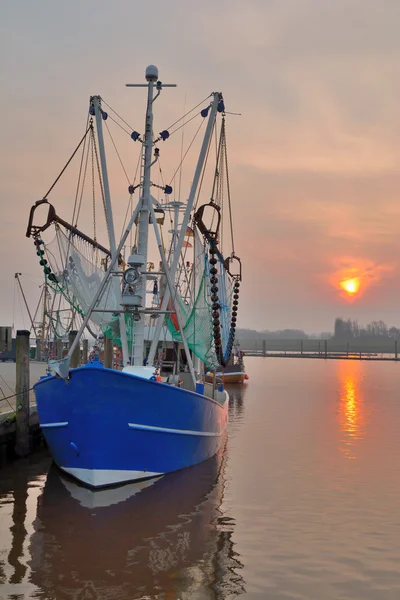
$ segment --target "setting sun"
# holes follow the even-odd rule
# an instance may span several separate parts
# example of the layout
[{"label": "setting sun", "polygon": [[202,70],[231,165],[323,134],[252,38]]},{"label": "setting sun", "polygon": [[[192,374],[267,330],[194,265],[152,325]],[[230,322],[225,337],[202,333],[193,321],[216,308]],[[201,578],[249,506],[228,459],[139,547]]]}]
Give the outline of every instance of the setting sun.
[{"label": "setting sun", "polygon": [[351,295],[356,294],[359,288],[360,284],[360,282],[358,278],[354,278],[352,279],[348,279],[340,282],[340,286],[349,294]]}]

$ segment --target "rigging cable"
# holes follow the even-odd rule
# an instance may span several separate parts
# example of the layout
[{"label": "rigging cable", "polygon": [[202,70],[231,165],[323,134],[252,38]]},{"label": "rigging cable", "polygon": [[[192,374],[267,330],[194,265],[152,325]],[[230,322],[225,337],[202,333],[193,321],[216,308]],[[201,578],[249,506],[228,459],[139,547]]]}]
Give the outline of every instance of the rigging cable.
[{"label": "rigging cable", "polygon": [[230,224],[231,233],[232,249],[233,254],[235,254],[234,239],[233,223],[232,214],[231,197],[230,192],[230,186],[228,166],[227,149],[226,138],[225,119],[223,116],[222,123],[224,134],[225,156],[225,164],[226,178],[227,192],[229,212]]},{"label": "rigging cable", "polygon": [[48,196],[55,186],[69,165],[73,159],[75,155],[84,141],[91,128],[90,126],[89,126],[86,131],[75,150],[62,170],[52,185],[47,192],[43,197],[43,199],[47,199]]},{"label": "rigging cable", "polygon": [[[133,128],[118,114],[116,110],[111,107],[104,99],[105,98],[101,98],[102,103],[106,105],[109,109],[113,111],[115,115],[117,115],[120,120],[128,127],[129,127],[132,132]],[[112,121],[113,119],[115,123],[115,121],[113,118]]]},{"label": "rigging cable", "polygon": [[81,209],[83,196],[85,185],[87,173],[87,170],[89,154],[91,145],[89,140],[89,142],[87,145],[86,158],[84,172],[82,183],[81,191],[77,212],[76,214],[75,227],[77,227]]},{"label": "rigging cable", "polygon": [[[210,94],[189,111],[167,128],[167,130],[171,129],[178,123],[184,119],[201,105],[209,98],[213,95],[211,94]],[[186,122],[186,123],[187,124],[189,121]]]},{"label": "rigging cable", "polygon": [[[195,140],[199,132],[205,121],[204,119],[203,119],[200,124],[200,125],[196,131],[193,138],[186,151],[171,179],[170,181],[170,185],[171,185],[175,178],[178,172],[181,168],[183,163]],[[179,194],[180,192],[180,183],[179,185]]]},{"label": "rigging cable", "polygon": [[[73,224],[75,220],[75,216],[76,212],[80,185],[81,180],[83,163],[84,159],[86,142],[86,138],[87,136],[85,134],[85,138],[83,146],[79,172],[76,190],[74,203],[73,212],[71,223]],[[88,123],[92,128],[92,120],[88,114],[86,122],[86,130],[88,127]],[[89,124],[89,119],[90,119],[90,123]]]},{"label": "rigging cable", "polygon": [[198,117],[201,116],[199,112],[198,114],[196,114],[187,121],[178,127],[173,131],[170,133],[170,137],[177,132],[183,127],[187,125],[193,120]]},{"label": "rigging cable", "polygon": [[[179,176],[178,198],[179,203],[181,200],[181,189],[182,179],[183,169],[181,168]],[[183,159],[183,154],[184,134],[185,131],[183,127],[181,137],[181,157],[180,155],[181,160],[180,165],[182,165]],[[184,111],[185,111],[186,105],[186,95],[185,93],[184,107]]]},{"label": "rigging cable", "polygon": [[130,183],[130,181],[126,170],[123,163],[120,155],[117,148],[112,135],[106,121],[104,121],[105,125],[110,137],[112,143],[120,163],[128,182],[129,185]]}]

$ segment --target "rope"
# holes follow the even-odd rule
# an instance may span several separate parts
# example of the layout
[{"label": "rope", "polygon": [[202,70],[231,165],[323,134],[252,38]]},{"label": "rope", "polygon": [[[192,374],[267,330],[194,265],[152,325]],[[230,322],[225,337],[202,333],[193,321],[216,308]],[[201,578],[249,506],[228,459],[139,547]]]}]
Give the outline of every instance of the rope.
[{"label": "rope", "polygon": [[226,140],[225,117],[222,121],[224,135],[225,149],[225,164],[226,180],[227,188],[228,204],[229,210],[230,226],[231,232],[232,250],[235,254],[234,241],[234,234],[233,227],[232,210],[231,201],[230,188],[229,173],[228,168],[227,147]]},{"label": "rope", "polygon": [[89,125],[84,135],[68,161],[54,182],[47,192],[43,197],[43,199],[46,199],[47,197],[53,189],[63,174],[73,159],[75,155],[84,141],[87,135],[91,128]]},{"label": "rope", "polygon": [[213,95],[211,94],[205,98],[189,111],[167,128],[167,130],[171,129],[173,127],[178,123],[184,119],[195,110],[209,98]]},{"label": "rope", "polygon": [[[126,226],[128,213],[130,208],[132,213],[132,196],[131,194],[128,200],[127,207],[122,228],[120,237],[122,237],[124,231]],[[135,172],[132,185],[135,186],[135,184],[139,167],[142,154],[142,151],[140,151],[139,154]],[[132,247],[132,230],[131,228],[130,239],[130,244]]]},{"label": "rope", "polygon": [[[15,391],[9,386],[9,385],[6,381],[3,376],[0,375],[0,377],[1,379],[11,392]],[[4,394],[3,391],[2,393]]]},{"label": "rope", "polygon": [[161,179],[162,185],[164,187],[165,187],[165,183],[163,173],[161,166],[161,162],[159,157],[158,161],[159,175]]},{"label": "rope", "polygon": [[109,114],[109,118],[117,125],[126,133],[130,136],[131,134],[131,132],[130,132],[126,129],[117,121],[110,115]]},{"label": "rope", "polygon": [[[198,203],[203,182],[206,168],[208,161],[209,154],[212,140],[212,136],[211,135],[209,142],[205,159],[202,173],[200,183],[198,190],[196,201],[194,206],[194,210],[198,209],[197,208]],[[216,125],[214,120],[213,130],[214,128],[213,135],[215,134],[215,129]]]},{"label": "rope", "polygon": [[[76,192],[73,212],[72,219],[72,224],[74,223],[78,196],[80,182],[86,142],[86,136],[89,129],[91,131],[91,135],[89,138],[88,150],[87,155],[85,167],[84,176],[78,211],[76,218],[77,223],[81,207],[83,193],[86,176],[87,168],[88,156],[90,144],[90,140],[94,134],[93,125],[93,121],[94,120],[90,119],[90,123],[86,131],[85,138],[85,142],[82,154],[79,174],[77,187]],[[72,240],[72,232],[70,232],[68,243],[68,246],[64,271],[67,267],[67,258]],[[87,121],[87,123],[89,119],[89,115]]]},{"label": "rope", "polygon": [[170,133],[170,137],[193,120],[201,115],[199,114],[195,114],[192,118],[185,122],[180,126],[172,132]]},{"label": "rope", "polygon": [[130,183],[130,181],[126,170],[124,166],[120,155],[118,151],[115,143],[113,138],[106,121],[104,121],[106,128],[109,134],[113,145],[119,160],[122,168],[124,172],[128,182],[129,185]]},{"label": "rope", "polygon": [[[181,200],[181,189],[182,179],[183,169],[180,169],[179,177],[178,198],[179,203]],[[180,155],[181,160],[180,165],[182,165],[183,159],[183,152],[184,138],[184,134],[185,130],[183,129],[182,128],[181,141],[181,157]],[[184,106],[184,111],[186,107],[186,93],[185,95]]]},{"label": "rope", "polygon": [[75,227],[77,227],[81,209],[84,190],[86,179],[87,174],[88,158],[89,158],[90,142],[87,146],[87,148],[85,166],[82,185],[80,197],[79,202],[78,209],[76,214]]},{"label": "rope", "polygon": [[[74,203],[72,221],[70,222],[74,223],[77,206],[80,184],[81,180],[83,163],[84,159],[86,142],[86,135],[85,138],[83,146],[79,172],[76,190]],[[86,122],[86,129],[88,128],[89,118],[89,114],[88,114]],[[92,126],[92,120],[90,120],[90,126]]]},{"label": "rope", "polygon": [[[101,99],[103,104],[105,104],[109,109],[113,111],[115,115],[117,115],[120,120],[126,125],[130,128],[131,131],[133,131],[133,129],[110,105],[102,98]],[[110,118],[112,117],[109,114]],[[113,118],[114,122],[116,122]]]},{"label": "rope", "polygon": [[211,198],[214,202],[215,193],[215,189],[219,179],[220,165],[221,154],[222,144],[223,140],[222,129],[221,130],[216,161],[215,171],[212,190],[211,194]]},{"label": "rope", "polygon": [[5,401],[7,401],[12,409],[14,409],[14,407],[12,407],[8,401],[9,400],[22,394],[26,392],[29,392],[33,390],[35,388],[33,387],[32,387],[27,390],[24,390],[24,392],[15,393],[11,395],[6,397],[0,398],[0,402]]},{"label": "rope", "polygon": [[[184,155],[180,163],[170,181],[170,185],[171,185],[175,178],[182,165],[196,138],[199,132],[205,121],[204,119],[203,119],[200,124],[200,125],[195,133],[195,134]],[[180,186],[181,182],[179,182],[179,189],[180,191]],[[179,194],[180,196],[180,192],[179,190]]]}]

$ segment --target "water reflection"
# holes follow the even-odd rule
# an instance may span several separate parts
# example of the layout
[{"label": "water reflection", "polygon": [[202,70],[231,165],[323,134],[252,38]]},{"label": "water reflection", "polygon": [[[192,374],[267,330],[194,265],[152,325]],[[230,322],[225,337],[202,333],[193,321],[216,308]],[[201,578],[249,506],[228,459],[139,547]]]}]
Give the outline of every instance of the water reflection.
[{"label": "water reflection", "polygon": [[347,458],[352,459],[356,459],[356,451],[364,437],[365,431],[365,415],[364,404],[361,391],[362,367],[358,361],[348,360],[338,361],[338,371],[340,383],[340,399],[339,414],[341,430],[341,449]]},{"label": "water reflection", "polygon": [[235,422],[242,419],[243,415],[244,407],[244,401],[246,396],[248,384],[240,385],[227,384],[225,387],[229,395],[229,420]]},{"label": "water reflection", "polygon": [[30,548],[31,582],[49,598],[100,598],[115,599],[151,597],[169,598],[188,598],[201,589],[204,598],[234,597],[245,590],[240,571],[242,566],[233,549],[232,535],[235,521],[220,512],[225,483],[225,452],[200,465],[159,479],[125,486],[110,490],[93,492],[62,476],[56,467],[51,467],[38,506]]},{"label": "water reflection", "polygon": [[13,492],[13,511],[12,518],[13,524],[10,529],[12,536],[12,542],[10,551],[8,555],[8,563],[13,569],[13,573],[8,581],[12,584],[18,584],[22,582],[26,573],[27,567],[21,560],[24,554],[24,543],[27,535],[27,531],[25,527],[25,520],[27,511],[28,487],[28,483],[26,475],[21,477]]}]

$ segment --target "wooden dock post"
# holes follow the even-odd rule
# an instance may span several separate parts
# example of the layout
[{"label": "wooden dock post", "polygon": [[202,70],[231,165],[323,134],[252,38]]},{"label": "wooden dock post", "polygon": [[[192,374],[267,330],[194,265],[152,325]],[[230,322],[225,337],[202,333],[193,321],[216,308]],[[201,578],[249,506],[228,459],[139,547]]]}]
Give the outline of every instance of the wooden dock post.
[{"label": "wooden dock post", "polygon": [[87,339],[83,339],[82,346],[82,364],[86,364],[88,361],[88,341]]},{"label": "wooden dock post", "polygon": [[30,450],[29,435],[29,390],[30,386],[29,359],[30,344],[29,342],[30,332],[26,330],[18,330],[16,337],[16,439],[15,452],[20,458],[28,455]]},{"label": "wooden dock post", "polygon": [[41,339],[37,338],[36,341],[36,354],[35,359],[36,361],[40,361],[42,360],[41,351]]},{"label": "wooden dock post", "polygon": [[398,342],[399,341],[395,340],[395,360],[398,360]]},{"label": "wooden dock post", "polygon": [[63,358],[62,353],[63,355],[63,343],[62,339],[57,339],[56,344],[56,354],[57,360],[61,360]]},{"label": "wooden dock post", "polygon": [[112,369],[113,365],[113,359],[114,349],[112,340],[106,336],[104,338],[104,367]]},{"label": "wooden dock post", "polygon": [[[75,368],[79,366],[80,362],[80,345],[78,344],[73,353],[70,360],[70,368]],[[70,349],[77,334],[77,333],[76,329],[69,332],[69,347]]]},{"label": "wooden dock post", "polygon": [[327,340],[324,340],[324,344],[325,360],[327,357]]},{"label": "wooden dock post", "polygon": [[262,343],[262,348],[263,348],[262,350],[263,356],[266,356],[266,340],[263,340]]}]

